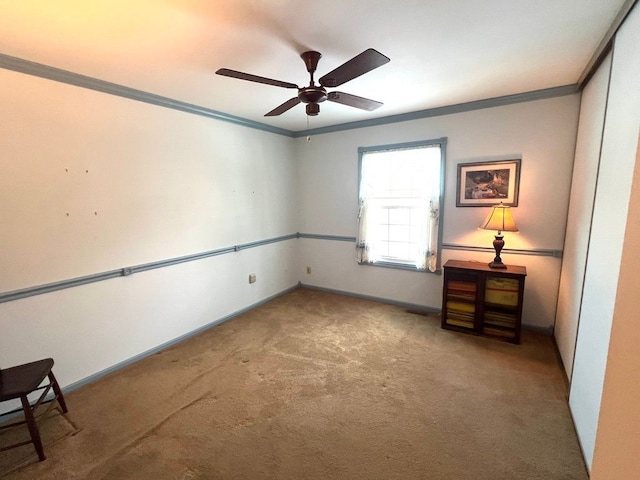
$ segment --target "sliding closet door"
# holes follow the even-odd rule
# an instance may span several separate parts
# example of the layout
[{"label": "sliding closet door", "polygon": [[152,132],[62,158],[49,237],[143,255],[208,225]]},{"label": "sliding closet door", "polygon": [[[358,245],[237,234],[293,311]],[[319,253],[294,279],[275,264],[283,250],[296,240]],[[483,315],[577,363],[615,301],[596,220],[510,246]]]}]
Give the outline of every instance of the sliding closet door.
[{"label": "sliding closet door", "polygon": [[567,376],[571,378],[582,295],[583,282],[588,248],[602,138],[611,61],[610,54],[583,90],[581,101],[580,114],[572,181],[571,193],[563,255],[562,268],[554,333]]}]

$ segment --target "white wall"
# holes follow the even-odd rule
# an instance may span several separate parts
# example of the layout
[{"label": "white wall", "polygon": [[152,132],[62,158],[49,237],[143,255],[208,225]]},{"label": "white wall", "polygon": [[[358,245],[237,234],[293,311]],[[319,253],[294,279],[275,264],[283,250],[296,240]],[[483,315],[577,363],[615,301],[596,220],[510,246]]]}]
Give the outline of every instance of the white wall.
[{"label": "white wall", "polygon": [[12,273],[0,277],[0,292],[151,261],[179,256],[295,232],[295,217],[288,208],[295,197],[295,166],[290,139],[127,99],[8,71],[1,70],[3,114],[0,118],[2,156],[0,160],[2,242],[0,260]]},{"label": "white wall", "polygon": [[561,276],[554,334],[567,376],[571,378],[582,295],[583,281],[586,263],[599,162],[611,62],[609,54],[582,92],[579,126],[577,139],[570,200]]},{"label": "white wall", "polygon": [[[476,230],[487,212],[487,208],[455,207],[457,164],[461,162],[522,158],[520,201],[513,214],[521,233],[505,235],[506,248],[560,250],[563,246],[578,117],[579,95],[561,97],[348,131],[314,136],[310,141],[298,139],[300,205],[299,232],[356,237],[357,229],[358,147],[448,137],[444,215],[444,243],[490,248],[494,233]],[[301,238],[300,277],[305,284],[410,303],[440,309],[442,276],[377,267],[356,265],[354,243]],[[505,262],[527,266],[529,275],[526,282],[524,324],[546,329],[553,327],[561,262],[559,258],[506,254],[502,256]],[[470,259],[490,262],[493,254],[448,250],[443,253],[444,262],[449,258]],[[304,273],[305,266],[312,266],[312,275]]]},{"label": "white wall", "polygon": [[620,29],[615,40],[609,93],[602,142],[602,148],[595,200],[590,242],[585,274],[583,297],[570,394],[570,405],[577,431],[588,466],[592,464],[610,337],[629,207],[629,202],[636,156],[637,140],[640,127],[640,90],[637,85],[640,77],[640,10],[635,8]]},{"label": "white wall", "polygon": [[[296,163],[290,138],[0,69],[0,103],[3,107],[0,124],[0,293],[295,233]],[[7,366],[49,356],[56,359],[56,374],[64,387],[279,293],[298,284],[296,239],[0,304],[0,365]],[[249,286],[248,273],[257,273],[257,282]]]}]

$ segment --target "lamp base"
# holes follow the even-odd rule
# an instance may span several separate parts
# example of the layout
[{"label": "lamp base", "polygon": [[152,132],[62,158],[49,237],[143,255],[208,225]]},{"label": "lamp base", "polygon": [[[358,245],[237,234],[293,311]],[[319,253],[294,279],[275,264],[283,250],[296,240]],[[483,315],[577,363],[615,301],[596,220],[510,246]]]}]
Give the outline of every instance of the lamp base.
[{"label": "lamp base", "polygon": [[488,264],[490,268],[503,269],[508,268],[504,263],[503,265],[500,255],[501,250],[504,246],[503,236],[498,232],[493,242],[493,246],[496,254],[494,260]]}]

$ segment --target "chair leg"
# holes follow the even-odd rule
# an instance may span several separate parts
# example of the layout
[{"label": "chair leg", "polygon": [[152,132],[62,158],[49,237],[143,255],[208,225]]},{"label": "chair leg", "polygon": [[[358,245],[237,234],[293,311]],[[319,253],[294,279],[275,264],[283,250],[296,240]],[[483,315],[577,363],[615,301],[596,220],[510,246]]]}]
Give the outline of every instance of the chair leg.
[{"label": "chair leg", "polygon": [[22,403],[25,419],[34,445],[40,461],[42,461],[46,459],[39,432],[34,416],[32,408],[26,395],[22,395],[20,398]]},{"label": "chair leg", "polygon": [[67,413],[68,411],[64,397],[57,381],[52,371],[49,371],[48,377],[52,385],[52,387],[57,398],[57,400],[63,411],[63,413]]}]

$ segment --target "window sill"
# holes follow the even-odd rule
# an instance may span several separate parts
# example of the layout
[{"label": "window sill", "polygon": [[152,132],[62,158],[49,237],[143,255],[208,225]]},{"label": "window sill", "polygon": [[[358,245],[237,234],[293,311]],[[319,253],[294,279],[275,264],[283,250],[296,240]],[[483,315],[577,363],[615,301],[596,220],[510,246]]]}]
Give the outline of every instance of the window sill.
[{"label": "window sill", "polygon": [[358,262],[357,261],[358,265],[365,266],[381,267],[386,268],[396,269],[409,271],[421,273],[436,274],[440,275],[443,271],[441,269],[437,269],[433,272],[427,269],[419,269],[413,266],[409,265],[396,263],[386,262],[380,262],[371,263],[367,262]]}]

